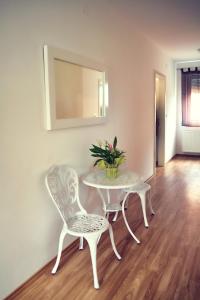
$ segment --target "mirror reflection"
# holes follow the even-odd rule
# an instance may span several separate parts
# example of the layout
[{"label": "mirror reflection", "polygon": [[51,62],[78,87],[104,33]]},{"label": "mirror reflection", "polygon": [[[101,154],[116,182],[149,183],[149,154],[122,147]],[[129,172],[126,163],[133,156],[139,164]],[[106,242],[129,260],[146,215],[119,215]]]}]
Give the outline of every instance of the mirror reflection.
[{"label": "mirror reflection", "polygon": [[55,79],[55,86],[56,108],[56,119],[75,118],[81,118],[98,117],[104,115],[103,107],[104,81],[104,72],[102,72],[84,67],[79,65],[58,59],[54,59]]}]

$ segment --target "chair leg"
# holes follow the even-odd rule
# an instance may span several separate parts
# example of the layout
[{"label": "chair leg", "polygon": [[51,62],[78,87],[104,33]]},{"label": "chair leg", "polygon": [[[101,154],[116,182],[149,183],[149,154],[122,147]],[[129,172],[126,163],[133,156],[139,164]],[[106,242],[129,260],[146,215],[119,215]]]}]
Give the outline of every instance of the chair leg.
[{"label": "chair leg", "polygon": [[151,190],[149,190],[148,197],[148,202],[150,210],[152,215],[155,215],[155,213],[153,209],[152,204],[151,197],[152,199],[151,194]]},{"label": "chair leg", "polygon": [[117,219],[118,215],[118,211],[116,211],[114,216],[112,220],[114,223]]},{"label": "chair leg", "polygon": [[133,233],[130,227],[126,218],[125,211],[125,204],[127,199],[129,195],[129,193],[127,193],[124,198],[123,202],[122,203],[122,212],[125,224],[129,232],[133,238],[138,243],[136,244],[140,244],[140,242],[137,238]]},{"label": "chair leg", "polygon": [[149,228],[147,227],[149,227],[146,214],[146,193],[144,192],[140,192],[137,194],[139,194],[141,202],[142,209],[144,221],[145,227]]},{"label": "chair leg", "polygon": [[63,226],[63,228],[60,235],[59,240],[58,252],[56,262],[51,272],[53,274],[55,274],[57,270],[60,260],[61,256],[63,243],[65,236],[67,232],[65,228]]},{"label": "chair leg", "polygon": [[97,246],[100,241],[102,234],[100,234],[97,241]]},{"label": "chair leg", "polygon": [[84,241],[83,237],[80,237],[79,244],[79,250],[83,250],[84,248]]},{"label": "chair leg", "polygon": [[116,245],[115,245],[113,233],[112,227],[109,223],[109,233],[112,246],[114,252],[118,259],[121,260],[121,257],[118,252],[116,248]]},{"label": "chair leg", "polygon": [[97,273],[96,258],[97,248],[97,244],[99,237],[99,235],[95,236],[97,237],[88,238],[90,237],[85,237],[85,238],[87,241],[89,246],[91,257],[92,265],[93,275],[94,287],[95,289],[99,289],[99,285]]}]

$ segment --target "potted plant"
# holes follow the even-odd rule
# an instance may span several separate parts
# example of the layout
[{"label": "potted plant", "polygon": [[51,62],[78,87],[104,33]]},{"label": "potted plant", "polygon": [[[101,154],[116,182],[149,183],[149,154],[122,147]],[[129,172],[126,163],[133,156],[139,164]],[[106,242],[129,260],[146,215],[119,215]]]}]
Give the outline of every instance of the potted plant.
[{"label": "potted plant", "polygon": [[117,147],[117,139],[116,135],[112,144],[107,141],[103,142],[105,143],[99,142],[99,146],[92,144],[92,146],[89,150],[91,151],[93,157],[96,157],[97,159],[94,164],[94,166],[98,166],[101,169],[106,170],[106,176],[109,178],[116,178],[118,175],[118,166],[125,162],[125,158],[124,151],[119,150]]}]

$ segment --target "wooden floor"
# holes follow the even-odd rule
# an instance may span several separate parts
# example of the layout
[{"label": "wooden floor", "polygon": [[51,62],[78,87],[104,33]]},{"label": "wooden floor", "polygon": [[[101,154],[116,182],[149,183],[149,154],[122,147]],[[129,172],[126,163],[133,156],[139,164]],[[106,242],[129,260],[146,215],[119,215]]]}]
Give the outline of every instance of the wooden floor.
[{"label": "wooden floor", "polygon": [[117,247],[123,258],[120,262],[114,256],[107,233],[104,234],[98,247],[98,273],[101,285],[100,290],[94,290],[93,285],[90,258],[87,245],[83,251],[78,251],[76,242],[69,250],[64,252],[58,274],[50,275],[53,263],[47,266],[21,289],[7,299],[33,300],[59,299],[72,300],[76,299],[85,300],[108,300],[112,299],[123,300],[139,300],[143,299],[150,300],[171,300],[175,299],[182,300],[200,300],[200,158],[176,156],[173,160],[168,163],[165,168],[158,168],[155,178],[151,180],[153,196],[152,200],[156,214],[153,218],[148,211],[148,218],[150,225],[149,230],[144,227],[140,206],[137,197],[131,198],[127,212],[130,225],[141,242],[138,246],[128,233],[125,227],[121,216],[113,226]]}]

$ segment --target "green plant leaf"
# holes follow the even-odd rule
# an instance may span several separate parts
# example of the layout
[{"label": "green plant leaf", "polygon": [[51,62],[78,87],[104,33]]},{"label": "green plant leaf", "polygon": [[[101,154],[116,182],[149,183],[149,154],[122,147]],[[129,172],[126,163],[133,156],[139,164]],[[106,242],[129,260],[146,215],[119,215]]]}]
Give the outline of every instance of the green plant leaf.
[{"label": "green plant leaf", "polygon": [[113,143],[113,148],[115,151],[117,144],[117,137],[115,136]]},{"label": "green plant leaf", "polygon": [[90,156],[102,159],[105,159],[105,157],[101,155],[95,154],[93,154]]},{"label": "green plant leaf", "polygon": [[105,168],[109,165],[110,166],[116,166],[116,167],[123,163],[125,160],[124,151],[122,151],[116,148],[117,146],[117,137],[115,136],[112,147],[111,146],[108,141],[105,141],[105,144],[100,146],[99,146],[92,144],[92,145],[89,149],[91,153],[91,156],[97,158],[97,159],[94,164],[94,166],[98,166],[100,169],[104,169]]}]

